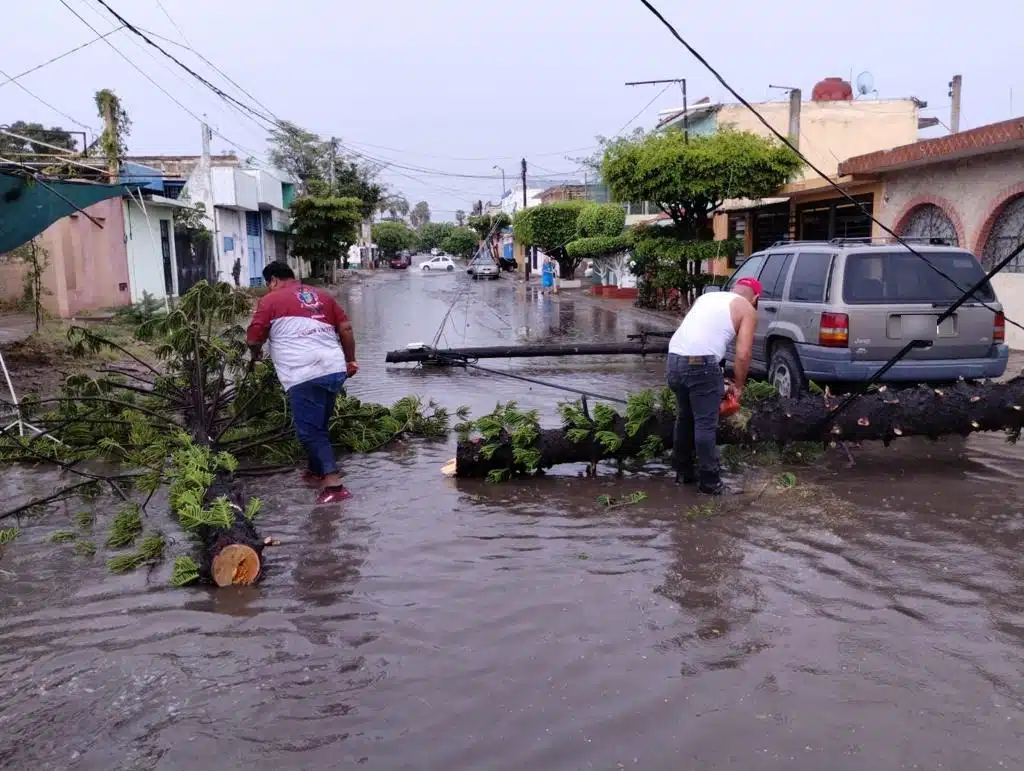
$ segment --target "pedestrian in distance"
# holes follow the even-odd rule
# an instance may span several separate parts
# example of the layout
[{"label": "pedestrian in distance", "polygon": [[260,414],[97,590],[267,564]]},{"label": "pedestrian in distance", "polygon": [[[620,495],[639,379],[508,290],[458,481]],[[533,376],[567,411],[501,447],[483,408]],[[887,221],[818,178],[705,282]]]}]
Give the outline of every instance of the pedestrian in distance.
[{"label": "pedestrian in distance", "polygon": [[316,503],[325,505],[352,497],[342,482],[330,437],[330,424],[338,397],[346,380],[358,372],[353,328],[345,312],[333,297],[321,290],[301,284],[287,264],[273,261],[263,269],[263,276],[269,291],[259,302],[246,334],[253,365],[261,358],[264,344],[269,342],[271,357],[278,377],[288,397],[297,436],[307,454],[308,464],[302,475],[303,480],[320,488]]},{"label": "pedestrian in distance", "polygon": [[763,287],[756,278],[741,278],[731,290],[701,295],[691,307],[669,342],[666,382],[676,396],[677,412],[673,443],[677,484],[697,484],[698,492],[711,495],[741,492],[726,485],[721,478],[720,459],[717,446],[717,434],[721,404],[726,392],[723,364],[728,346],[735,340],[734,382],[729,386],[737,400],[742,394],[749,370],[757,321],[756,307]]},{"label": "pedestrian in distance", "polygon": [[549,256],[545,256],[542,268],[541,284],[542,288],[542,293],[552,292],[555,285],[555,267],[554,262]]}]

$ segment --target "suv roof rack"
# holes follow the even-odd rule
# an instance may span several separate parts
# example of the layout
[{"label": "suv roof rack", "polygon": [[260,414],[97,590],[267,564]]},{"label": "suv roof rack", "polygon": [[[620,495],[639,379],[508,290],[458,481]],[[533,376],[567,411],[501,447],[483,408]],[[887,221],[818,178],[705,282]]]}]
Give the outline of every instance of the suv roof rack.
[{"label": "suv roof rack", "polygon": [[886,246],[901,245],[899,241],[917,243],[935,246],[945,246],[950,247],[955,246],[949,238],[926,236],[902,236],[898,239],[888,236],[882,237],[842,238],[831,239],[828,243],[838,246],[854,245],[865,246]]},{"label": "suv roof rack", "polygon": [[769,246],[758,251],[762,251],[766,248],[768,249],[782,246],[796,244],[828,244],[831,242],[824,240],[812,240],[790,239],[782,239],[774,242]]}]

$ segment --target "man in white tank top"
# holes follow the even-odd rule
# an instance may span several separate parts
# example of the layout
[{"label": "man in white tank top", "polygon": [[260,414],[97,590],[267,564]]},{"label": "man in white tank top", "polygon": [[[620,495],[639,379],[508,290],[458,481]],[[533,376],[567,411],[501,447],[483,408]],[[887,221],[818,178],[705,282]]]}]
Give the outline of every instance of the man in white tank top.
[{"label": "man in white tank top", "polygon": [[697,299],[670,340],[666,381],[676,395],[677,409],[674,437],[674,456],[677,483],[698,484],[698,492],[716,496],[733,491],[722,482],[717,444],[717,433],[720,405],[725,392],[724,375],[722,365],[729,344],[736,341],[733,388],[738,398],[742,393],[751,362],[754,334],[757,322],[757,302],[763,288],[756,278],[741,278],[730,291],[704,294]]}]

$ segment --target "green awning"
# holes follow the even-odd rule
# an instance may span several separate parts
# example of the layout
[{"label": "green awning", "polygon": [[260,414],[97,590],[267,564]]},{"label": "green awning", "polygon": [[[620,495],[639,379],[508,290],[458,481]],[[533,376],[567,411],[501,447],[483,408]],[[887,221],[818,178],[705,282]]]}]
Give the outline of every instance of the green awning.
[{"label": "green awning", "polygon": [[98,202],[126,194],[132,186],[46,180],[41,182],[29,177],[0,173],[0,255],[29,241],[58,220]]}]

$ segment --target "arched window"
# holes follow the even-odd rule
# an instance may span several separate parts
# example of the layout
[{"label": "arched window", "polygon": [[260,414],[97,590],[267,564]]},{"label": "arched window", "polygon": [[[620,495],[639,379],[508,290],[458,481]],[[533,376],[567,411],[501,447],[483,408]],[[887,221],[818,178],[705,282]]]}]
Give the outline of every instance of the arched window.
[{"label": "arched window", "polygon": [[920,239],[940,239],[950,246],[959,246],[956,226],[943,209],[934,204],[926,203],[914,208],[906,218],[900,233],[901,237]]},{"label": "arched window", "polygon": [[[1024,241],[1024,195],[1012,200],[1005,205],[993,224],[983,249],[982,260],[984,268],[988,270],[1003,259]],[[1024,255],[1018,255],[1004,270],[1010,272],[1024,272]]]}]

